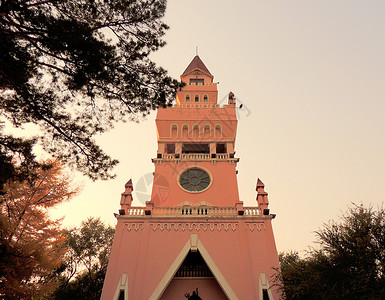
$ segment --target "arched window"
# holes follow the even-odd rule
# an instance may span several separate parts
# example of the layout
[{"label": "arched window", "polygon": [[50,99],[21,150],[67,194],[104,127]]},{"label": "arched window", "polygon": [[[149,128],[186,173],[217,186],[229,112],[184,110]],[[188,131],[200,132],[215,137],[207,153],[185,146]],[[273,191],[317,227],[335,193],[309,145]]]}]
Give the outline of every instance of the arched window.
[{"label": "arched window", "polygon": [[211,134],[210,136],[210,125],[205,125],[204,128],[204,138],[206,139],[210,138]]},{"label": "arched window", "polygon": [[193,137],[194,139],[198,139],[199,137],[199,125],[194,125],[193,130]]},{"label": "arched window", "polygon": [[199,102],[199,95],[195,95],[195,102]]},{"label": "arched window", "polygon": [[190,102],[190,96],[188,93],[185,97],[185,102]]},{"label": "arched window", "polygon": [[206,102],[208,102],[208,96],[206,95],[204,95],[203,101]]},{"label": "arched window", "polygon": [[183,125],[182,130],[182,137],[184,138],[188,138],[188,132],[189,128],[188,130],[188,125]]},{"label": "arched window", "polygon": [[220,125],[216,125],[215,128],[215,137],[218,138],[222,138],[222,130]]},{"label": "arched window", "polygon": [[173,138],[177,138],[177,128],[178,128],[176,124],[174,124],[173,126],[172,124],[171,133],[171,137]]}]

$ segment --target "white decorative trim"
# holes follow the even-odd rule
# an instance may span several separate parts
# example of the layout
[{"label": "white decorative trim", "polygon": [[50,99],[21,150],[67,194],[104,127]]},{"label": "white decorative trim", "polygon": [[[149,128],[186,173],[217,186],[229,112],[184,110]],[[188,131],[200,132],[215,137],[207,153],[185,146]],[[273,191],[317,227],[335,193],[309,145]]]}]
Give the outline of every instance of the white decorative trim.
[{"label": "white decorative trim", "polygon": [[228,298],[230,300],[238,300],[238,298],[218,268],[206,249],[205,248],[199,239],[198,240],[198,249],[204,260],[210,269],[215,278],[218,282],[225,294]]},{"label": "white decorative trim", "polygon": [[184,222],[186,223],[178,222],[167,223],[165,222],[151,222],[152,227],[153,231],[159,230],[161,231],[165,230],[169,231],[173,230],[178,231],[180,230],[183,231],[187,230],[192,231],[194,230],[197,231],[201,230],[206,231],[209,229],[211,231],[217,230],[220,231],[223,229],[225,231],[235,231],[237,227],[238,223],[222,222],[218,223],[194,222]]},{"label": "white decorative trim", "polygon": [[117,288],[114,295],[113,300],[117,300],[119,299],[120,291],[124,290],[124,300],[128,300],[128,276],[126,273],[122,273]]},{"label": "white decorative trim", "polygon": [[263,290],[267,290],[269,298],[269,299],[274,300],[271,290],[269,286],[269,282],[267,277],[266,274],[261,272],[259,278],[259,299],[263,299]]},{"label": "white decorative trim", "polygon": [[263,229],[266,230],[265,223],[261,222],[254,223],[253,221],[253,223],[249,222],[245,223],[245,228],[249,227],[250,230],[253,231],[256,229],[261,232],[262,228],[263,225]]},{"label": "white decorative trim", "polygon": [[191,251],[196,252],[197,252],[198,240],[198,235],[196,234],[191,234],[190,237],[190,247]]},{"label": "white decorative trim", "polygon": [[205,201],[197,202],[199,203],[194,203],[187,201],[183,202],[179,203],[181,204],[175,205],[179,207],[180,206],[205,206],[211,207],[215,206]]},{"label": "white decorative trim", "polygon": [[131,231],[133,228],[136,231],[140,230],[138,229],[144,230],[144,226],[143,222],[139,223],[124,223],[123,226],[123,230],[128,229],[126,230]]},{"label": "white decorative trim", "polygon": [[159,283],[150,297],[149,300],[155,300],[159,299],[168,286],[180,266],[187,255],[190,249],[193,249],[191,245],[193,240],[198,239],[192,243],[197,244],[196,248],[200,253],[220,286],[227,297],[231,300],[238,300],[238,298],[209,254],[199,239],[197,235],[192,234],[189,239],[168,270]]},{"label": "white decorative trim", "polygon": [[183,248],[169,268],[150,297],[149,300],[155,300],[159,299],[167,287],[177,271],[179,267],[182,263],[184,259],[187,255],[190,249],[190,240],[188,240]]}]

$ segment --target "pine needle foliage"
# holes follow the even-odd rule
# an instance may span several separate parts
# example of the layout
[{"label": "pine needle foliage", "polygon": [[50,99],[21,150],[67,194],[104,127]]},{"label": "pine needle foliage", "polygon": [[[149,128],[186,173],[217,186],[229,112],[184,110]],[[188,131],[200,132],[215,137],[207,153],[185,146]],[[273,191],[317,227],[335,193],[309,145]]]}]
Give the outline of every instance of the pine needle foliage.
[{"label": "pine needle foliage", "polygon": [[[92,179],[107,179],[113,177],[111,170],[118,162],[106,154],[95,142],[94,137],[112,128],[117,121],[137,120],[141,116],[147,115],[153,109],[170,106],[180,83],[168,76],[166,71],[157,65],[149,58],[150,54],[166,44],[161,38],[169,27],[161,20],[165,13],[166,1],[162,0],[20,0],[1,0],[0,8],[0,112],[15,126],[31,123],[38,125],[42,133],[39,138],[46,151],[87,175]],[[0,140],[0,154],[9,156],[9,144]]]}]

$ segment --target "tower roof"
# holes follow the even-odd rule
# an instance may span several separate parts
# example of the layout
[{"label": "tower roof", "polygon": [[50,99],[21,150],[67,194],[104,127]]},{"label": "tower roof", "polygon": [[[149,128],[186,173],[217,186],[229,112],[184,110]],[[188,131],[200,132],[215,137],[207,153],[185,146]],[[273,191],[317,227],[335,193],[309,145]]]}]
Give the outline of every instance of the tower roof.
[{"label": "tower roof", "polygon": [[262,181],[258,178],[257,181],[257,187],[264,187],[264,185]]},{"label": "tower roof", "polygon": [[183,73],[182,76],[187,74],[196,69],[198,69],[202,71],[211,77],[213,77],[213,76],[207,68],[203,62],[198,55],[196,55],[188,66]]},{"label": "tower roof", "polygon": [[130,179],[125,185],[125,187],[132,187],[133,186],[132,181],[132,179]]}]

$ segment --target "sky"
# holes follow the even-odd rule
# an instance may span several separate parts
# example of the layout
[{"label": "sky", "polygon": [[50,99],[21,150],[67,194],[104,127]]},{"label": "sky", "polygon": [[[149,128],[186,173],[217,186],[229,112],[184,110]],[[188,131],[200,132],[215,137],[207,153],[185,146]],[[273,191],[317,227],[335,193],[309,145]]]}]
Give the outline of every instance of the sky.
[{"label": "sky", "polygon": [[[157,63],[169,71],[169,75],[178,79],[195,55],[197,46],[199,56],[213,75],[219,91],[218,99],[224,99],[231,90],[244,108],[238,111],[238,130],[236,142],[236,156],[240,158],[238,166],[238,182],[241,200],[247,205],[255,205],[255,187],[258,176],[265,184],[265,190],[269,193],[270,211],[278,216],[272,221],[278,251],[298,250],[303,251],[314,245],[316,231],[332,219],[337,220],[353,203],[379,207],[384,203],[385,164],[385,1],[295,1],[266,1],[248,0],[233,1],[201,0],[191,1],[169,0],[164,21],[171,27],[163,38],[168,44],[150,57]],[[155,157],[157,149],[154,111],[147,119],[137,123],[118,124],[115,129],[98,137],[97,140],[106,152],[121,162],[115,170],[117,175],[114,180],[93,182],[79,175],[74,178],[85,186],[78,197],[52,211],[54,217],[64,217],[64,226],[76,226],[90,216],[99,217],[108,224],[116,225],[113,213],[118,212],[120,195],[124,190],[124,185],[131,177],[134,183],[134,204],[138,205],[144,202],[151,192],[151,182],[145,181],[155,169],[150,159]]]}]

